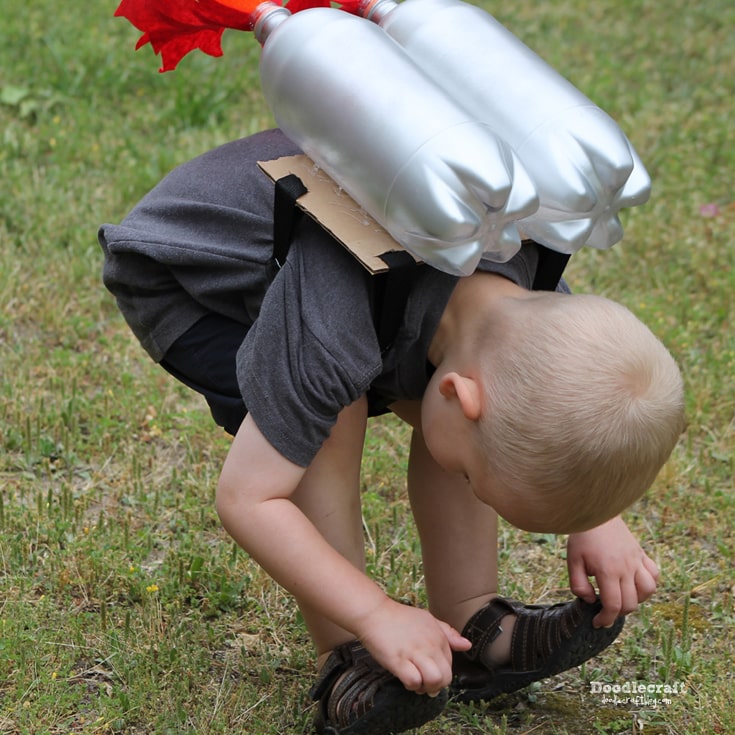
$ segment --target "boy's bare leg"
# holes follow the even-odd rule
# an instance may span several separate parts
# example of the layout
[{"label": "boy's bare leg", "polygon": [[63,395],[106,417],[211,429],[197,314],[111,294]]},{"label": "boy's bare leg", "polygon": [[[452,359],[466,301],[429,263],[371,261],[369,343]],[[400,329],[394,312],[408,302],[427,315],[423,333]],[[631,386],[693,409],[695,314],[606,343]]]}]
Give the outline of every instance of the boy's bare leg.
[{"label": "boy's bare leg", "polygon": [[427,592],[433,613],[460,630],[470,616],[497,594],[498,577],[497,560],[497,516],[491,508],[477,500],[464,478],[454,473],[448,473],[435,464],[425,447],[419,431],[415,430],[412,439],[408,473],[409,496],[421,543]]},{"label": "boy's bare leg", "polygon": [[[431,612],[461,632],[470,617],[498,594],[497,513],[477,498],[463,476],[443,470],[435,461],[424,444],[419,421],[419,404],[401,403],[392,407],[395,413],[414,426],[408,472],[408,492],[421,543],[426,587]],[[501,620],[502,633],[492,643],[491,656],[499,666],[509,660],[511,635],[515,617],[510,614]]]},{"label": "boy's bare leg", "polygon": [[[292,499],[327,541],[356,567],[365,571],[365,562],[360,495],[360,471],[367,419],[367,402],[363,398],[342,411],[331,434],[307,470]],[[305,623],[316,648],[320,666],[333,648],[355,638],[350,632],[336,625],[297,599]]]}]

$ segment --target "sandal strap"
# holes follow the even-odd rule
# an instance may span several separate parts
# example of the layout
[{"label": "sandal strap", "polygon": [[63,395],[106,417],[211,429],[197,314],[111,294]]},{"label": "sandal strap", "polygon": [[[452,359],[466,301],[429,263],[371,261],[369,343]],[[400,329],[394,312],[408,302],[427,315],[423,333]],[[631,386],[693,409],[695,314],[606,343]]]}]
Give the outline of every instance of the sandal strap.
[{"label": "sandal strap", "polygon": [[310,692],[311,700],[317,700],[323,696],[339,676],[361,660],[371,656],[359,641],[356,640],[339,645],[332,650],[320,672],[317,680]]},{"label": "sandal strap", "polygon": [[417,728],[441,714],[447,702],[447,691],[443,690],[438,696],[432,697],[407,690],[400,681],[378,663],[358,640],[337,647],[329,656],[311,693],[312,698],[318,701],[318,710],[315,717],[315,729],[321,735],[392,735]]},{"label": "sandal strap", "polygon": [[[454,652],[454,678],[452,688],[454,698],[462,702],[487,701],[503,694],[519,690],[534,682],[577,666],[603,650],[615,640],[623,628],[625,618],[619,617],[611,628],[595,628],[592,621],[601,608],[601,602],[588,603],[578,598],[572,601],[550,605],[525,605],[516,601],[497,598],[485,607],[494,607],[494,611],[480,610],[465,627],[463,634],[473,642],[473,648],[468,652]],[[489,645],[498,634],[500,615],[509,613],[516,616],[510,644],[510,663],[502,666],[494,666],[489,655]],[[484,619],[492,628],[485,632],[481,628]]]},{"label": "sandal strap", "polygon": [[513,600],[496,597],[472,616],[463,628],[462,635],[472,643],[472,648],[463,654],[471,661],[478,661],[482,663],[491,643],[503,632],[499,622],[509,614],[517,615],[517,608],[521,605]]},{"label": "sandal strap", "polygon": [[361,717],[372,708],[376,693],[383,685],[394,678],[392,674],[379,665],[359,641],[352,641],[335,648],[328,658],[316,683],[310,693],[313,700],[321,700],[324,721],[336,723],[342,728]]},{"label": "sandal strap", "polygon": [[348,670],[335,686],[329,696],[327,710],[330,721],[346,724],[365,715],[373,706],[376,694],[382,685],[393,677],[385,670],[380,671],[370,667],[356,666],[355,668]]},{"label": "sandal strap", "polygon": [[464,655],[474,662],[485,663],[490,668],[494,668],[485,659],[487,648],[502,631],[500,621],[505,615],[513,614],[516,618],[511,639],[510,652],[511,657],[510,666],[511,671],[533,671],[541,669],[550,656],[567,640],[573,636],[585,617],[586,604],[578,598],[571,602],[559,603],[551,605],[527,605],[514,600],[497,597],[476,613],[468,622],[463,630],[463,635],[471,641],[474,646]]},{"label": "sandal strap", "polygon": [[556,604],[548,606],[540,605],[521,605],[516,611],[517,617],[511,641],[511,669],[515,671],[533,671],[541,669],[554,652],[558,650],[564,642],[573,636],[585,617],[585,603],[577,597],[573,602]]}]

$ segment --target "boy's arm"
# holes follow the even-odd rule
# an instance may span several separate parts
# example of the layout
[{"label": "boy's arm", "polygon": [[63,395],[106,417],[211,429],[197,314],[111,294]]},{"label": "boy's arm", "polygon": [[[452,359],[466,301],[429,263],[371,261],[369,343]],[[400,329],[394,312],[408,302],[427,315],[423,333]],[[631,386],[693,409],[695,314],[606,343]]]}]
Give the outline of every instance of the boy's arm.
[{"label": "boy's arm", "polygon": [[[234,440],[222,471],[217,492],[217,510],[227,531],[276,581],[302,601],[361,640],[377,660],[401,680],[407,688],[421,692],[435,693],[451,680],[451,645],[460,635],[425,611],[405,606],[390,600],[377,585],[330,546],[291,498],[308,471],[287,460],[269,444],[251,417],[247,416]],[[341,443],[328,441],[317,457],[323,472],[325,464],[339,468],[341,458],[328,456]],[[338,421],[333,433],[349,423]]]},{"label": "boy's arm", "polygon": [[657,565],[643,550],[622,519],[618,516],[596,528],[569,536],[567,546],[567,561],[571,591],[589,603],[595,599],[595,590],[589,579],[592,575],[596,579],[603,608],[593,621],[595,627],[610,627],[617,617],[634,611],[640,603],[647,599],[655,592],[659,573]]}]

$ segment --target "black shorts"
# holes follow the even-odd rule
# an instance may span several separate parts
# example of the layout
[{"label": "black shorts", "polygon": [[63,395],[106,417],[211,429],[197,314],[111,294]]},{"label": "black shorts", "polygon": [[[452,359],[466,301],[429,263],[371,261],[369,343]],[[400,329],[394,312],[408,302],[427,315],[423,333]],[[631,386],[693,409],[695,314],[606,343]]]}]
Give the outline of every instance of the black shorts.
[{"label": "black shorts", "polygon": [[236,433],[247,412],[238,384],[236,372],[236,353],[247,335],[248,327],[230,318],[215,314],[209,314],[198,321],[177,340],[166,353],[160,364],[181,382],[203,395],[207,401],[215,422],[232,435]]},{"label": "black shorts", "polygon": [[[247,413],[237,380],[236,365],[236,355],[248,332],[248,327],[230,318],[212,313],[200,319],[176,341],[166,353],[160,365],[181,382],[204,396],[216,423],[234,437]],[[388,412],[388,405],[394,401],[368,390],[368,415],[374,417]]]}]

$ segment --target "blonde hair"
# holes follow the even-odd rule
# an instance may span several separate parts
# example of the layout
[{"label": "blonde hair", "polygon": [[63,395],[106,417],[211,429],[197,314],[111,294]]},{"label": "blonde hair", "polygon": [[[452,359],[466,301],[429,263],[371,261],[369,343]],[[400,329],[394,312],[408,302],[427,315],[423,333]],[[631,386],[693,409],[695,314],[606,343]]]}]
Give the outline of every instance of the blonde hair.
[{"label": "blonde hair", "polygon": [[646,492],[672,451],[685,425],[682,377],[675,362],[661,342],[626,308],[603,297],[545,293],[518,300],[488,326],[486,337],[494,342],[485,359],[487,412],[478,425],[480,448],[487,456],[490,481],[501,485],[505,497],[530,511],[535,529],[569,533],[594,527],[618,514]]}]

